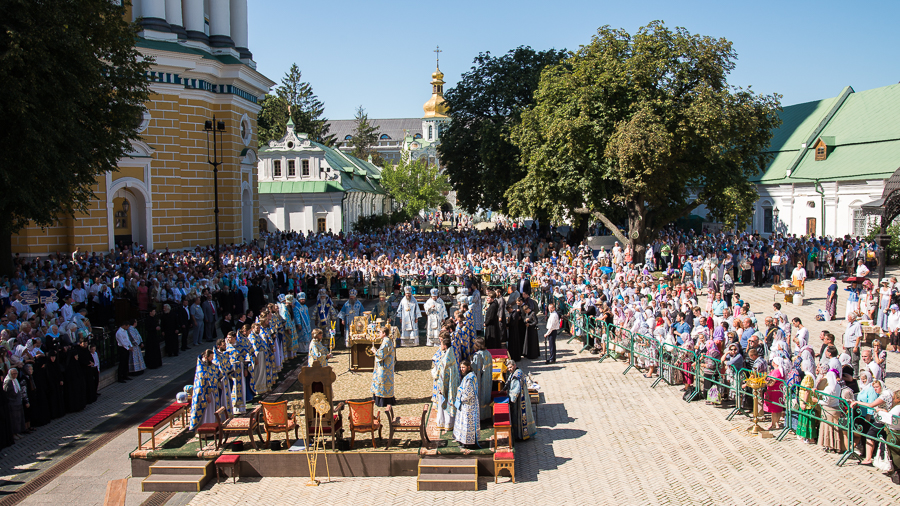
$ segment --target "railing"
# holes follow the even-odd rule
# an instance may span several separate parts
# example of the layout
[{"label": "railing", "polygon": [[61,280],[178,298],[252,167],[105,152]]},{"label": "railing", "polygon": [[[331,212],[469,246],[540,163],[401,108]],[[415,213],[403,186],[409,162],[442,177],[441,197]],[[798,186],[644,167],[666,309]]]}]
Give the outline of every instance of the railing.
[{"label": "railing", "polygon": [[[746,413],[743,408],[746,401],[757,402],[751,390],[742,385],[752,371],[745,368],[738,369],[716,358],[703,353],[660,341],[654,337],[637,334],[617,325],[608,325],[595,317],[583,316],[583,322],[576,325],[577,329],[582,330],[586,341],[599,340],[602,344],[601,362],[608,358],[627,359],[628,365],[622,374],[626,374],[633,368],[658,367],[658,374],[651,385],[652,389],[662,381],[669,385],[687,384],[694,387],[685,399],[688,403],[702,393],[708,394],[713,385],[721,392],[721,405],[730,400],[735,403],[726,420],[732,420],[735,415],[752,416],[752,406]],[[850,400],[788,382],[787,378],[767,377],[767,386],[760,390],[760,401],[784,412],[784,426],[774,439],[781,442],[786,435],[812,425],[810,431],[817,431],[826,426],[834,429],[844,441],[845,449],[836,465],[841,466],[851,458],[862,458],[853,451],[858,441],[864,446],[870,442],[877,453],[880,445],[884,445],[890,460],[900,463],[900,431],[891,430],[887,425],[881,427],[872,424],[871,415],[866,414],[865,408],[852,408]]]}]

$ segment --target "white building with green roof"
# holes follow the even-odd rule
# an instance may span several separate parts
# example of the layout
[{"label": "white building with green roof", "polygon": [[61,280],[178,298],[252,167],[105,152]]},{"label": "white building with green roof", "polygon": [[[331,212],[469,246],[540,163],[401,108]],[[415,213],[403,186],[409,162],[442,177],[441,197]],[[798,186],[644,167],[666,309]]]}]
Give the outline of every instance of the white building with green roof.
[{"label": "white building with green roof", "polygon": [[836,97],[784,107],[780,115],[783,123],[773,136],[770,147],[773,158],[769,166],[756,180],[760,197],[756,204],[751,228],[765,235],[775,232],[800,235],[824,235],[836,237],[865,235],[872,224],[866,217],[863,206],[881,198],[886,181],[900,165],[900,83],[857,93],[849,86]]},{"label": "white building with green roof", "polygon": [[261,229],[271,231],[324,232],[351,232],[359,217],[385,213],[391,211],[392,201],[380,184],[381,172],[378,167],[341,151],[310,140],[306,133],[295,132],[293,122],[289,119],[284,137],[267,145],[259,150],[257,171]]}]

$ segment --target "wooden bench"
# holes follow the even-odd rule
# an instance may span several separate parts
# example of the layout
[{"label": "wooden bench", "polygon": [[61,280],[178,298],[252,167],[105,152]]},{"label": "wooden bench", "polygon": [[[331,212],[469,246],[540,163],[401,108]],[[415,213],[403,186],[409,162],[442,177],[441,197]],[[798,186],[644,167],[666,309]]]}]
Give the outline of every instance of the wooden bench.
[{"label": "wooden bench", "polygon": [[156,432],[167,424],[173,428],[175,419],[180,418],[183,427],[187,427],[187,411],[188,403],[182,403],[174,402],[152,417],[138,426],[139,445],[139,449],[142,447],[144,434],[151,434],[151,445],[152,449],[156,450],[155,436]]}]

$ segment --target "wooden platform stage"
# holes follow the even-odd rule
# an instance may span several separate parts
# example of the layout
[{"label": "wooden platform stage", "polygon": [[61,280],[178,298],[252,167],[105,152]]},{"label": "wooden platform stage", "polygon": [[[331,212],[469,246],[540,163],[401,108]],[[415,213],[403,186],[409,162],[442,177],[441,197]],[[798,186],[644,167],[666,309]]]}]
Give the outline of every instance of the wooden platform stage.
[{"label": "wooden platform stage", "polygon": [[[347,477],[417,476],[417,468],[420,457],[419,451],[366,451],[326,452],[324,457],[328,459],[331,476],[336,478]],[[225,454],[237,454],[241,456],[239,477],[308,477],[309,473],[307,454],[303,452],[288,452],[251,451],[247,452],[225,452]],[[441,458],[451,459],[478,458],[479,476],[493,476],[493,451],[484,453],[465,455],[440,455]],[[149,475],[149,469],[158,459],[137,458],[131,457],[132,477],[145,477]],[[326,476],[325,462],[320,455],[316,473],[321,477]],[[203,460],[195,455],[183,457],[190,460]],[[164,460],[173,460],[170,456]]]}]

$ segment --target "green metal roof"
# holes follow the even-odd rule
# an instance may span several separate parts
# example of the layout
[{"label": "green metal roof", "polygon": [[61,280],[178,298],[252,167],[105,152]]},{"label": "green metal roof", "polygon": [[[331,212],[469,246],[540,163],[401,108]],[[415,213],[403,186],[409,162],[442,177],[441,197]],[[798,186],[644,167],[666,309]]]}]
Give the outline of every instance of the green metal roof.
[{"label": "green metal roof", "polygon": [[[799,183],[815,180],[834,181],[887,178],[900,166],[900,107],[900,84],[896,84],[857,93],[847,86],[838,97],[785,107],[780,115],[783,125],[774,132],[770,147],[774,157],[765,172],[753,180],[766,184]],[[817,161],[812,146],[819,138],[830,148],[826,159]]]},{"label": "green metal roof", "polygon": [[346,190],[338,182],[332,181],[289,181],[285,182],[258,182],[258,193],[262,194],[283,193],[317,193],[342,192]]},{"label": "green metal roof", "polygon": [[201,55],[204,59],[217,60],[225,64],[232,64],[243,65],[244,63],[231,55],[216,55],[191,47],[186,46],[173,42],[146,39],[138,37],[136,41],[135,47],[188,54]]}]

